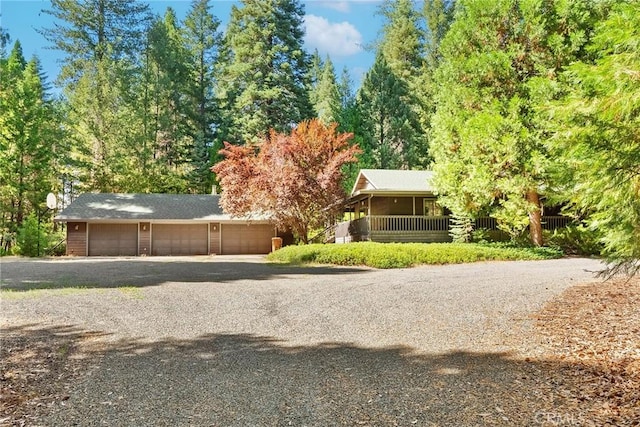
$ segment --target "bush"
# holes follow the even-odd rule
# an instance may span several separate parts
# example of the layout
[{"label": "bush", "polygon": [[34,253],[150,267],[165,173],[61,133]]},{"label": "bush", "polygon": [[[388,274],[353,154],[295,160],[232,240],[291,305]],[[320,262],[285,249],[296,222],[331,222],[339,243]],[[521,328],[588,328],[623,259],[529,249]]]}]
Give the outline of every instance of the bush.
[{"label": "bush", "polygon": [[565,254],[580,255],[600,255],[603,249],[599,234],[583,225],[571,226],[545,233],[545,241],[548,246],[562,250]]},{"label": "bush", "polygon": [[58,230],[51,233],[48,237],[48,243],[46,251],[46,255],[59,256],[64,256],[66,253],[66,233],[62,229],[58,229]]},{"label": "bush", "polygon": [[268,260],[293,264],[317,263],[322,264],[347,265],[364,265],[376,268],[401,268],[424,264],[446,264],[496,260],[533,260],[557,258],[562,256],[562,252],[551,248],[515,247],[502,244],[442,243],[423,244],[419,243],[387,243],[361,242],[360,243],[292,246],[288,246],[269,255]]},{"label": "bush", "polygon": [[25,256],[34,257],[41,255],[43,255],[48,244],[47,229],[47,224],[41,223],[39,227],[37,216],[32,213],[24,219],[17,232],[16,245],[14,249],[14,253]]}]

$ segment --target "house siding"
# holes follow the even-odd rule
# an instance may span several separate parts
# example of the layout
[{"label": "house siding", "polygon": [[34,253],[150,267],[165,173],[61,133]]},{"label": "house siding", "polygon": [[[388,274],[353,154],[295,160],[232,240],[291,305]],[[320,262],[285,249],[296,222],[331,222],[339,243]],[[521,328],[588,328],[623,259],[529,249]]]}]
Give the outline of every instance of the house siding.
[{"label": "house siding", "polygon": [[67,225],[67,243],[66,254],[70,256],[87,256],[87,222],[69,222]]},{"label": "house siding", "polygon": [[[395,197],[391,196],[389,197],[373,197],[371,200],[371,215],[413,215],[413,197]],[[416,211],[417,213],[422,211]]]}]

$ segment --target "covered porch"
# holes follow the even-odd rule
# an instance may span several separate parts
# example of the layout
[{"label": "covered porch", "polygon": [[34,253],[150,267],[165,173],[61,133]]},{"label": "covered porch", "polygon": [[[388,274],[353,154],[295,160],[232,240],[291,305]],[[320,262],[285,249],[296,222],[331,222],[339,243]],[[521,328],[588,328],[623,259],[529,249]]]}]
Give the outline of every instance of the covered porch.
[{"label": "covered porch", "polygon": [[374,215],[337,223],[335,230],[335,243],[343,243],[363,241],[388,242],[444,242],[451,241],[449,234],[450,220],[448,216],[433,217],[406,215]]}]

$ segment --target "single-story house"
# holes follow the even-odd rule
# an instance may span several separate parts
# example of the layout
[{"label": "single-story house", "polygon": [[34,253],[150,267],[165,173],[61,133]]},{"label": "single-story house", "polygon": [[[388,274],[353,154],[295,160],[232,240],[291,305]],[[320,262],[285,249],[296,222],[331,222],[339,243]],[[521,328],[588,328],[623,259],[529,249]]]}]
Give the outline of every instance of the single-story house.
[{"label": "single-story house", "polygon": [[251,220],[234,218],[224,213],[219,205],[219,195],[155,194],[133,194],[88,193],[80,195],[54,219],[67,224],[67,255],[88,256],[202,255],[213,254],[265,254],[271,251],[273,238],[277,235],[276,229],[267,220]]},{"label": "single-story house", "polygon": [[[357,241],[398,242],[442,242],[452,240],[449,233],[451,225],[450,212],[438,205],[438,200],[432,182],[434,171],[361,169],[345,206],[346,221],[338,223],[335,228],[335,243],[342,243]],[[550,230],[564,226],[569,222],[569,218],[558,216],[543,216],[543,226]],[[475,222],[476,228],[496,230],[497,224],[494,218],[478,218]]]}]

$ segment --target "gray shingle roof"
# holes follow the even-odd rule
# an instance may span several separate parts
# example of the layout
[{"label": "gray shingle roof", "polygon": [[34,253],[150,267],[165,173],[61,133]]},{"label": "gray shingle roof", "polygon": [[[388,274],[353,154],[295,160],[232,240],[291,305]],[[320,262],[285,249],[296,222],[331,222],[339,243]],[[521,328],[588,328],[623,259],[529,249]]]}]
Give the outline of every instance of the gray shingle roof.
[{"label": "gray shingle roof", "polygon": [[352,194],[362,191],[373,190],[394,192],[392,191],[405,192],[434,192],[435,188],[432,186],[431,181],[434,175],[434,171],[412,170],[393,170],[371,169],[361,169],[354,185]]},{"label": "gray shingle roof", "polygon": [[219,195],[154,194],[125,194],[103,193],[86,193],[81,195],[76,199],[55,218],[60,221],[81,220],[129,220],[133,219],[138,220],[227,220],[232,218],[223,212],[219,204]]}]

